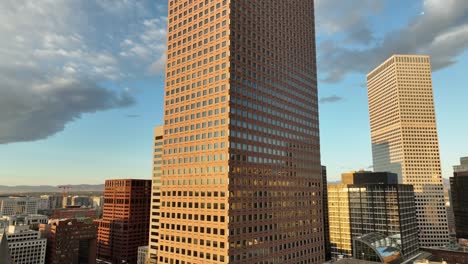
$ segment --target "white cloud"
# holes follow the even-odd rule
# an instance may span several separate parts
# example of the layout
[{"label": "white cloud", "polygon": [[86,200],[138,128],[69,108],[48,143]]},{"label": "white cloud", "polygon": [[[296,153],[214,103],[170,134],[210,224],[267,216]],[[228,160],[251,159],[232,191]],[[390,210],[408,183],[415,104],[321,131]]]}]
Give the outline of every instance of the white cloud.
[{"label": "white cloud", "polygon": [[[388,32],[382,39],[362,48],[351,48],[335,41],[328,39],[319,44],[319,70],[324,81],[335,82],[339,81],[347,74],[352,72],[365,73],[393,54],[424,54],[431,55],[433,68],[435,71],[456,62],[457,56],[468,49],[466,29],[468,25],[468,1],[460,0],[425,0],[424,5],[423,16],[417,15],[409,22],[407,26],[399,30]],[[369,21],[363,20],[354,26],[358,28],[368,28]],[[365,35],[363,43],[369,39]]]},{"label": "white cloud", "polygon": [[315,6],[317,21],[317,27],[320,32],[328,35],[343,34],[347,34],[346,42],[349,42],[361,44],[370,44],[374,39],[373,33],[367,20],[368,16],[376,15],[383,11],[385,0],[361,0],[357,2],[355,1],[331,0],[316,0],[316,6]]},{"label": "white cloud", "polygon": [[159,74],[162,72],[164,72],[166,64],[166,57],[164,53],[163,55],[161,55],[159,59],[155,61],[149,66],[148,71],[151,74],[155,74],[153,75]]},{"label": "white cloud", "polygon": [[162,67],[165,63],[166,39],[166,23],[167,25],[166,17],[157,18],[144,20],[141,24],[140,31],[131,33],[122,41],[120,45],[122,48],[120,55],[128,59],[136,59],[139,61],[146,61],[150,62],[147,73],[156,74],[162,74],[164,67]]},{"label": "white cloud", "polygon": [[134,12],[139,14],[137,15],[141,16],[148,15],[148,12],[145,7],[146,7],[146,1],[136,0],[96,0],[96,2],[99,6],[100,7],[107,12],[114,15],[121,15],[125,16],[128,11]]},{"label": "white cloud", "polygon": [[[61,131],[70,122],[87,113],[128,106],[134,103],[131,93],[126,89],[112,90],[102,88],[101,83],[120,79],[128,75],[148,74],[147,69],[160,58],[165,46],[165,38],[160,38],[161,34],[165,34],[165,14],[160,12],[166,3],[144,0],[103,0],[81,1],[55,0],[2,0],[0,4],[0,35],[4,41],[0,41],[0,121],[0,144],[42,139]],[[130,55],[122,59],[121,53],[127,53]],[[146,61],[136,60],[145,57]]]}]

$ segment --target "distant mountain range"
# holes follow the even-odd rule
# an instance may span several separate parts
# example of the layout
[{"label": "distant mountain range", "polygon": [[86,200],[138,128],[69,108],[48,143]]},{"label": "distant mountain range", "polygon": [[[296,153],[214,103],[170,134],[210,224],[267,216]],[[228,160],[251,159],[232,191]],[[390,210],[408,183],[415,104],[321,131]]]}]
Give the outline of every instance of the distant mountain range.
[{"label": "distant mountain range", "polygon": [[[450,180],[447,178],[443,178],[443,184],[445,189],[450,190]],[[339,180],[337,181],[329,181],[326,183],[331,184],[341,183],[341,181]]]},{"label": "distant mountain range", "polygon": [[[29,193],[38,193],[42,192],[46,193],[53,192],[61,192],[62,190],[56,186],[45,185],[37,186],[10,186],[0,185],[0,194]],[[72,188],[68,191],[72,193],[75,192],[104,192],[104,184],[94,185],[82,184],[80,185],[68,185]],[[443,178],[443,184],[446,189],[450,189],[449,179]],[[342,181],[329,181],[328,184],[340,183]]]},{"label": "distant mountain range", "polygon": [[[43,185],[37,186],[8,186],[0,185],[0,194],[19,193],[23,193],[44,192],[44,193],[51,192],[61,192],[62,190],[56,186]],[[85,192],[104,191],[104,184],[94,185],[80,184],[82,185],[67,185],[71,187],[68,191],[72,193],[75,192]]]}]

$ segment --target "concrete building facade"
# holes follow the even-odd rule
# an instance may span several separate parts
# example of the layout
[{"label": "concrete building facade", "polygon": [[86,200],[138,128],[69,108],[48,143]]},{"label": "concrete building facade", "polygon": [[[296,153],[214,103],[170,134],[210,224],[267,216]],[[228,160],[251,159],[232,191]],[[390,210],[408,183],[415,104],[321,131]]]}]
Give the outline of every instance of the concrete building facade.
[{"label": "concrete building facade", "polygon": [[93,202],[89,196],[73,196],[72,199],[72,205],[74,206],[89,207],[93,205]]},{"label": "concrete building facade", "polygon": [[164,135],[161,184],[161,210],[158,258],[159,263],[320,263],[324,260],[324,243],[322,215],[322,186],[319,139],[314,10],[314,0],[259,0],[255,1],[237,0],[169,0],[168,33],[165,95]]},{"label": "concrete building facade", "polygon": [[73,204],[73,197],[70,195],[66,196],[63,196],[62,199],[62,204],[63,208],[66,208],[68,206],[72,206]]},{"label": "concrete building facade", "polygon": [[148,238],[150,214],[151,188],[151,180],[123,179],[117,180],[106,180],[105,185],[104,197],[103,218],[97,221],[98,225],[97,258],[100,261],[114,263],[126,263],[133,264],[137,263],[138,253],[138,247],[148,245]]},{"label": "concrete building facade", "polygon": [[6,234],[7,236],[8,247],[9,247],[11,258],[15,264],[44,264],[45,262],[47,241],[45,238],[41,238],[40,231],[31,230],[28,225],[10,225]]},{"label": "concrete building facade", "polygon": [[159,126],[154,129],[153,161],[152,172],[152,184],[151,205],[150,222],[149,243],[147,253],[149,263],[157,263],[158,242],[160,221],[161,191],[161,180],[162,172],[161,168],[162,160],[163,130],[163,126]]},{"label": "concrete building facade", "polygon": [[408,55],[394,55],[372,71],[367,75],[368,93],[374,171],[388,171],[398,174],[400,183],[413,185],[415,193],[420,245],[425,247],[440,246],[446,245],[449,241],[448,225],[444,199],[438,141],[432,86],[430,57],[426,56]]},{"label": "concrete building facade", "polygon": [[323,213],[324,235],[325,259],[325,261],[331,260],[331,253],[330,234],[329,223],[328,202],[328,194],[327,185],[328,187],[327,178],[327,171],[326,166],[322,166],[322,193],[323,201],[322,205],[323,209],[322,208]]},{"label": "concrete building facade", "polygon": [[30,227],[31,228],[35,229],[40,225],[38,224],[47,223],[49,219],[49,217],[44,215],[38,215],[32,214],[34,215],[22,215],[6,216],[0,217],[0,219],[2,219],[6,221],[7,226],[12,225],[26,225]]},{"label": "concrete building facade", "polygon": [[51,209],[50,206],[50,202],[48,198],[49,197],[43,197],[41,196],[38,200],[38,210],[47,210]]},{"label": "concrete building facade", "polygon": [[52,209],[59,208],[63,207],[63,197],[60,195],[41,195],[40,198],[48,201],[49,204],[47,209]]},{"label": "concrete building facade", "polygon": [[6,216],[30,214],[38,214],[38,198],[28,197],[17,197],[7,196],[5,197],[0,197],[0,216]]}]

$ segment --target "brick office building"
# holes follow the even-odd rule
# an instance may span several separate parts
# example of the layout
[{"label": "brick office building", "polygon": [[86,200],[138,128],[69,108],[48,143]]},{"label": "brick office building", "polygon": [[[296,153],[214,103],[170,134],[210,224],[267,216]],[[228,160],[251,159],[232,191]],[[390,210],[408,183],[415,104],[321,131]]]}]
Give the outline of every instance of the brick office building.
[{"label": "brick office building", "polygon": [[46,263],[51,264],[60,264],[64,263],[75,264],[92,264],[96,263],[96,250],[97,228],[97,224],[90,219],[81,221],[76,219],[53,219],[47,224],[40,224],[39,229],[43,237],[47,238],[47,244]]},{"label": "brick office building", "polygon": [[96,221],[98,225],[97,257],[99,261],[115,263],[128,263],[132,264],[137,262],[138,247],[148,245],[150,210],[151,188],[151,180],[122,179],[118,180],[106,180],[105,185],[104,197],[103,218]]}]

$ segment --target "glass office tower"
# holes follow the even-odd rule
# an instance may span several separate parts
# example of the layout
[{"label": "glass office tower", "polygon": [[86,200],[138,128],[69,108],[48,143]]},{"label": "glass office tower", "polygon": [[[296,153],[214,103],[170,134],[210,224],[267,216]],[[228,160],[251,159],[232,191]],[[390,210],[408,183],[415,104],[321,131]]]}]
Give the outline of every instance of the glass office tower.
[{"label": "glass office tower", "polygon": [[163,152],[158,262],[164,263],[323,263],[323,257],[322,189],[318,123],[314,12],[314,0],[229,0],[170,0],[169,4]]},{"label": "glass office tower", "polygon": [[397,174],[382,172],[353,172],[342,174],[342,184],[328,184],[328,190],[329,220],[332,257],[336,260],[341,255],[345,257],[353,257],[353,253],[356,249],[355,240],[369,234],[374,233],[389,237],[397,242],[402,257],[406,259],[417,254],[419,249],[415,197],[413,186],[404,184],[397,184]]}]

